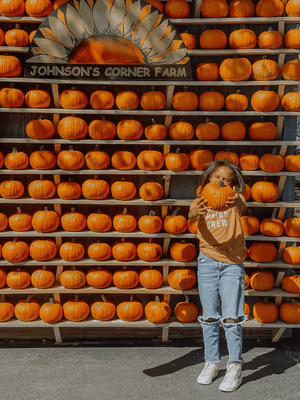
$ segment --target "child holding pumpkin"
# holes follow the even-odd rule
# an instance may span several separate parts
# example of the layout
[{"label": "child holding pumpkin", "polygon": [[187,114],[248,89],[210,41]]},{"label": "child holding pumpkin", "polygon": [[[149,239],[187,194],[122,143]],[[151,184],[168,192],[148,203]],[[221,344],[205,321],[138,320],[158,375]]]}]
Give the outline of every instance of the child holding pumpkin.
[{"label": "child holding pumpkin", "polygon": [[242,382],[241,366],[243,362],[242,355],[242,323],[247,319],[244,315],[244,257],[246,249],[244,236],[239,215],[246,211],[245,199],[242,194],[245,189],[245,184],[239,167],[223,159],[213,161],[203,173],[201,181],[201,190],[198,198],[194,200],[190,208],[189,217],[192,222],[198,221],[197,234],[200,244],[200,251],[198,259],[198,283],[201,303],[203,307],[203,315],[198,318],[203,330],[205,353],[205,364],[204,368],[198,377],[197,382],[203,384],[210,384],[218,374],[220,358],[219,347],[219,321],[223,323],[229,355],[226,376],[218,389],[228,392],[236,390]]}]

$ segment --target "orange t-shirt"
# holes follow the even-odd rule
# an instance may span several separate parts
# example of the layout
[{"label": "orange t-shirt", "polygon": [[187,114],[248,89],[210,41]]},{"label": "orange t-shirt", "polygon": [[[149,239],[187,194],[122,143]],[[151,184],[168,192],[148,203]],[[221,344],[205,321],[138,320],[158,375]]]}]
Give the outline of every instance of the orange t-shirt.
[{"label": "orange t-shirt", "polygon": [[[209,210],[205,216],[201,214],[197,229],[197,236],[199,239],[199,244],[200,252],[212,259],[226,263],[239,264],[243,264],[245,255],[246,248],[244,236],[241,223],[240,216],[235,207],[223,211]],[[197,198],[191,205],[190,209],[192,209],[197,200]],[[245,203],[244,196],[240,195],[241,200]]]}]

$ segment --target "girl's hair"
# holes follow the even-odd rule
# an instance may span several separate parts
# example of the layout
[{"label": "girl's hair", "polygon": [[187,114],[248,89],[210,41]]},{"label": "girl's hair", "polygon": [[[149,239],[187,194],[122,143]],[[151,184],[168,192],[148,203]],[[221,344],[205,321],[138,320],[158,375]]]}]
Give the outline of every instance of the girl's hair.
[{"label": "girl's hair", "polygon": [[232,186],[235,186],[238,193],[244,193],[245,189],[245,183],[243,178],[242,173],[239,167],[225,159],[218,159],[220,160],[215,160],[210,163],[208,167],[204,172],[201,177],[201,182],[200,180],[201,188],[201,192],[204,187],[208,182],[209,184],[209,179],[212,174],[217,168],[225,166],[231,169],[233,173],[233,181]]}]

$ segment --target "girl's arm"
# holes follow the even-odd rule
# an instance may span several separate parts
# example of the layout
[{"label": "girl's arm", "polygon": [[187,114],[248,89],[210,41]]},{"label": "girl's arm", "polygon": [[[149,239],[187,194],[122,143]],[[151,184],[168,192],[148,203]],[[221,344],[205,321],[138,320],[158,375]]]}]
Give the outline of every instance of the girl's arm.
[{"label": "girl's arm", "polygon": [[246,202],[244,196],[239,193],[236,192],[236,188],[234,186],[233,188],[234,193],[235,191],[235,196],[229,198],[226,204],[229,208],[235,208],[236,212],[240,213],[238,214],[243,214],[246,210],[247,209]]},{"label": "girl's arm", "polygon": [[207,201],[202,197],[198,198],[196,198],[193,202],[190,207],[190,212],[189,210],[188,218],[193,222],[199,221],[201,215],[206,215],[207,211],[211,208],[206,207]]}]

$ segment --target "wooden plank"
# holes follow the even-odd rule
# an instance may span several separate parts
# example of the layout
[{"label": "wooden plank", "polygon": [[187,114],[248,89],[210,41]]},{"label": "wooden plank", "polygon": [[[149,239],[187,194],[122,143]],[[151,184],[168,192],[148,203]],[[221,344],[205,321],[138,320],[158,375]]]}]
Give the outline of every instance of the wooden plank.
[{"label": "wooden plank", "polygon": [[195,7],[194,5],[195,9],[194,14],[194,18],[200,18],[201,10],[201,5],[203,1],[204,0],[196,0],[195,3]]},{"label": "wooden plank", "polygon": [[281,270],[278,269],[276,272],[276,279],[273,287],[275,288],[279,288],[281,284],[281,282],[285,274],[285,271]]},{"label": "wooden plank", "polygon": [[169,331],[169,327],[163,327],[162,330],[162,342],[164,343],[168,342]]},{"label": "wooden plank", "polygon": [[278,342],[278,341],[284,332],[286,328],[274,328],[272,331],[272,342]]},{"label": "wooden plank", "polygon": [[60,328],[58,326],[54,326],[53,329],[55,337],[56,344],[58,344],[62,343],[62,339],[60,331]]}]

